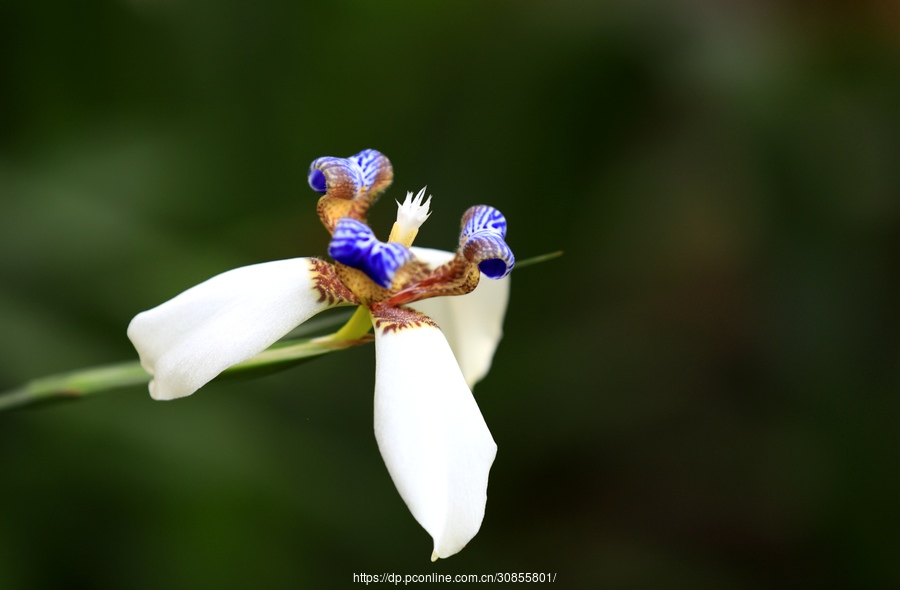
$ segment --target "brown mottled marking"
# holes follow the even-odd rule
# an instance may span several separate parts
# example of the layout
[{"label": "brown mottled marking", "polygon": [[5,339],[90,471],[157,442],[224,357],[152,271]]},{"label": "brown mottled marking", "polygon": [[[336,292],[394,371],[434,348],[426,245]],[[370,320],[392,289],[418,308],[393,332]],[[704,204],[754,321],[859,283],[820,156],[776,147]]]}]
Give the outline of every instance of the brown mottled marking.
[{"label": "brown mottled marking", "polygon": [[382,288],[373,281],[363,271],[335,262],[335,270],[337,275],[345,286],[357,295],[363,305],[375,301],[379,301],[388,297],[391,292],[389,289]]},{"label": "brown mottled marking", "polygon": [[317,167],[326,178],[327,193],[318,200],[317,212],[321,220],[329,232],[333,234],[338,221],[344,217],[349,217],[365,223],[369,207],[376,201],[378,197],[393,181],[393,170],[389,160],[381,153],[377,166],[379,170],[370,187],[357,187],[354,179],[343,163],[334,161],[326,161]]},{"label": "brown mottled marking", "polygon": [[[333,234],[338,220],[349,215],[352,205],[352,200],[346,200],[325,195],[320,198],[317,205],[317,211],[318,215],[328,231]],[[359,220],[364,222],[364,218]]]},{"label": "brown mottled marking", "polygon": [[477,265],[469,262],[457,254],[451,261],[437,268],[426,277],[416,282],[410,282],[385,302],[391,305],[402,305],[429,298],[441,296],[464,295],[475,289],[479,281],[480,275]]},{"label": "brown mottled marking", "polygon": [[350,213],[348,215],[357,219],[365,220],[370,206],[374,204],[382,192],[384,192],[393,181],[393,169],[391,164],[387,157],[380,153],[376,167],[378,171],[370,186],[354,200]]},{"label": "brown mottled marking", "polygon": [[316,258],[309,258],[310,270],[313,277],[313,287],[320,295],[319,302],[327,301],[331,305],[347,305],[360,303],[358,299],[341,281],[335,270],[334,266],[327,262]]},{"label": "brown mottled marking", "polygon": [[381,330],[382,334],[386,334],[412,328],[429,327],[438,328],[437,324],[429,317],[422,313],[412,309],[403,307],[392,307],[376,303],[370,307],[370,311],[374,319],[374,323],[376,330]]},{"label": "brown mottled marking", "polygon": [[410,286],[428,275],[429,269],[422,261],[412,260],[400,268],[397,272],[390,288],[383,288],[378,285],[362,271],[339,263],[335,263],[336,274],[347,288],[357,295],[362,304],[384,301],[397,292]]},{"label": "brown mottled marking", "polygon": [[425,263],[417,259],[414,259],[401,267],[397,272],[394,278],[391,291],[396,292],[408,288],[420,282],[429,276],[431,271]]},{"label": "brown mottled marking", "polygon": [[318,215],[330,233],[333,233],[337,220],[348,215],[357,192],[356,184],[351,174],[341,163],[331,160],[326,160],[317,167],[326,178],[327,193],[319,199],[317,206]]}]

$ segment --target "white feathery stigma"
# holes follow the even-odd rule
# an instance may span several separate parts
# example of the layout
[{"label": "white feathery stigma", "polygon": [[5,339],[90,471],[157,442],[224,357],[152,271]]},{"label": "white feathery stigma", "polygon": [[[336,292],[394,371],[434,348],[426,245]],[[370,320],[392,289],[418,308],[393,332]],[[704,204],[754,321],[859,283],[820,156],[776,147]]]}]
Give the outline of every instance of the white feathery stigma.
[{"label": "white feathery stigma", "polygon": [[397,220],[393,227],[389,241],[402,243],[407,246],[411,245],[417,233],[419,228],[430,215],[430,207],[431,195],[423,202],[427,186],[421,189],[414,198],[412,191],[408,192],[403,203],[397,202],[398,206]]}]

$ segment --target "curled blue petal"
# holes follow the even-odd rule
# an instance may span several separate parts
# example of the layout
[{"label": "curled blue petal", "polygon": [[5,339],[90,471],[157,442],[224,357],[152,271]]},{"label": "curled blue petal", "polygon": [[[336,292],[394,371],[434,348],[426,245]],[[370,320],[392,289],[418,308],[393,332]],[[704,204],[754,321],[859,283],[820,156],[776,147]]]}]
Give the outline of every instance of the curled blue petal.
[{"label": "curled blue petal", "polygon": [[378,285],[385,288],[390,287],[397,271],[406,263],[412,260],[413,256],[409,249],[401,244],[380,242],[366,224],[348,217],[338,220],[328,252],[330,256],[337,262],[362,271]]},{"label": "curled blue petal", "polygon": [[481,272],[491,279],[498,279],[508,275],[512,270],[514,263],[508,265],[505,260],[497,258],[485,260],[479,263],[479,268]]},{"label": "curled blue petal", "polygon": [[365,185],[365,179],[362,171],[353,159],[333,157],[321,157],[311,162],[308,178],[311,188],[323,194],[331,189],[338,196],[344,198],[353,198]]},{"label": "curled blue petal", "polygon": [[308,177],[308,183],[313,190],[321,194],[325,194],[327,191],[327,187],[325,175],[321,170],[314,168],[310,170]]},{"label": "curled blue petal", "polygon": [[462,229],[460,237],[460,249],[464,257],[470,262],[478,264],[480,271],[489,278],[494,279],[502,278],[508,275],[514,267],[515,261],[514,255],[504,239],[506,235],[507,223],[501,212],[494,208],[486,205],[479,205],[469,208],[465,213],[462,220]]},{"label": "curled blue petal", "polygon": [[308,175],[308,181],[312,189],[319,193],[324,194],[331,189],[335,189],[336,195],[345,198],[353,198],[359,193],[367,191],[380,182],[384,184],[385,177],[392,178],[392,171],[390,163],[386,157],[376,150],[366,149],[348,158],[330,157],[319,157],[311,163]]},{"label": "curled blue petal", "polygon": [[490,279],[499,279],[508,275],[512,270],[515,264],[515,256],[500,234],[491,230],[481,230],[469,236],[462,245],[462,253],[466,260],[473,263],[477,263],[480,271]]},{"label": "curled blue petal", "polygon": [[366,149],[348,158],[358,169],[363,186],[367,189],[373,186],[381,169],[384,165],[385,157],[379,151],[372,149]]},{"label": "curled blue petal", "polygon": [[505,218],[500,211],[492,207],[485,205],[479,205],[468,208],[463,217],[462,224],[461,242],[474,234],[483,231],[489,231],[498,234],[501,238],[505,238],[507,229],[507,223]]}]

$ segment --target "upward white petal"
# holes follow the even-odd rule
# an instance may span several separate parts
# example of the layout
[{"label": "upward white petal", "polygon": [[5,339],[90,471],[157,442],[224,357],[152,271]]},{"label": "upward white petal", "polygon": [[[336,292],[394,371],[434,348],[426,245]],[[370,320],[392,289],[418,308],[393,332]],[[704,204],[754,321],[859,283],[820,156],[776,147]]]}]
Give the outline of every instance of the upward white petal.
[{"label": "upward white petal", "polygon": [[[502,279],[493,280],[482,277],[474,292],[461,296],[439,297],[416,302],[410,305],[434,319],[444,332],[470,388],[487,375],[491,365],[493,356],[502,337],[502,326],[509,298],[510,280],[509,276]],[[412,251],[415,256],[433,268],[442,265],[453,258],[453,253],[439,250],[413,247]]]},{"label": "upward white petal", "polygon": [[388,470],[401,496],[416,519],[434,539],[434,557],[446,558],[460,551],[479,530],[484,515],[489,470],[495,457],[497,447],[441,331],[432,325],[409,326],[393,330],[376,324],[376,380],[374,410],[376,440]]},{"label": "upward white petal", "polygon": [[265,349],[305,320],[333,305],[315,289],[316,271],[311,259],[296,258],[241,267],[216,276],[180,294],[167,302],[137,315],[129,325],[127,333],[139,354],[143,367],[156,378],[150,383],[150,392],[153,399],[166,400],[188,396],[230,366],[250,358]]}]

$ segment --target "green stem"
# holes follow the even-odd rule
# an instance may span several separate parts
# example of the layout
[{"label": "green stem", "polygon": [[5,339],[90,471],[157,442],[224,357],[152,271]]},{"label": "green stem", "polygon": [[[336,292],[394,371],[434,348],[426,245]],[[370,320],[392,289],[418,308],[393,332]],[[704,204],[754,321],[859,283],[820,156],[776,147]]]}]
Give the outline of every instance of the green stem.
[{"label": "green stem", "polygon": [[368,309],[364,306],[359,306],[354,314],[343,327],[330,337],[326,337],[337,341],[348,340],[355,340],[361,338],[371,330],[372,326],[372,321]]},{"label": "green stem", "polygon": [[55,400],[76,399],[95,393],[149,382],[150,376],[137,361],[86,369],[35,379],[19,388],[0,394],[0,411]]},{"label": "green stem", "polygon": [[[95,394],[148,383],[152,377],[135,361],[85,369],[35,379],[18,388],[0,393],[0,411],[39,404],[45,402],[78,399]],[[360,338],[348,339],[338,339],[333,336],[289,341],[278,343],[252,358],[226,369],[217,379],[240,375],[277,371],[324,354],[370,342],[372,338],[362,334]]]},{"label": "green stem", "polygon": [[560,250],[522,260],[516,260],[515,269],[519,269],[536,264],[542,263],[562,256],[564,252]]},{"label": "green stem", "polygon": [[[0,393],[0,411],[52,401],[81,398],[95,394],[148,383],[152,377],[135,361],[85,369],[35,379],[18,388]],[[316,338],[291,340],[278,343],[254,357],[225,370],[219,378],[248,373],[270,372],[288,367],[321,355],[372,341],[372,336],[368,334],[372,327],[370,314],[365,306],[360,306],[343,327],[333,334]],[[563,255],[561,250],[517,262],[517,268],[543,262]]]}]

